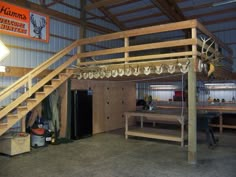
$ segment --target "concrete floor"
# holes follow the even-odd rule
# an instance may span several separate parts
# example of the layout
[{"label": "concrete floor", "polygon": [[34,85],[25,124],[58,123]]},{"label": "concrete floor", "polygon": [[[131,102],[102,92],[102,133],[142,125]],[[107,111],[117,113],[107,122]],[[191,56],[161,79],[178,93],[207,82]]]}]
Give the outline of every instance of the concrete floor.
[{"label": "concrete floor", "polygon": [[140,138],[132,138],[126,141],[123,135],[118,131],[100,134],[86,139],[78,140],[68,144],[52,145],[42,148],[34,149],[29,153],[24,154],[11,157],[0,155],[0,177],[200,177],[232,177],[236,176],[236,132],[230,133],[225,133],[219,136],[220,140],[218,145],[214,150],[208,149],[207,145],[201,142],[198,146],[198,162],[195,166],[187,163],[187,148],[182,148],[177,144],[164,141],[142,139]]}]

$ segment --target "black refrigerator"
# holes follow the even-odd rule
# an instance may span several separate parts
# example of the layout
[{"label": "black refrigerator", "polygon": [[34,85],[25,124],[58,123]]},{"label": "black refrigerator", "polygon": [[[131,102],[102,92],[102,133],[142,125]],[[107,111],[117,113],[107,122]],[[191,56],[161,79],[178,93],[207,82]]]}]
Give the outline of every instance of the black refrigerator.
[{"label": "black refrigerator", "polygon": [[72,90],[71,93],[71,139],[75,139],[74,140],[83,138],[87,137],[92,136],[92,91],[90,90]]}]

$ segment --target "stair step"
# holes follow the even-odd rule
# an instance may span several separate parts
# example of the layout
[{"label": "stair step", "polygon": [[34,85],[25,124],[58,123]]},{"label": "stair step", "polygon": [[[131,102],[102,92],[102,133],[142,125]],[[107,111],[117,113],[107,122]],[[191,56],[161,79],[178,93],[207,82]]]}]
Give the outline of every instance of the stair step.
[{"label": "stair step", "polygon": [[32,102],[30,103],[34,102],[32,103],[37,102],[37,99],[33,98],[30,98],[26,100],[28,104],[29,101],[29,103]]},{"label": "stair step", "polygon": [[66,73],[74,73],[75,69],[71,68],[67,68],[69,69],[66,69]]},{"label": "stair step", "polygon": [[54,78],[53,80],[52,78],[52,81],[59,82],[62,80],[58,78]]},{"label": "stair step", "polygon": [[35,97],[37,100],[37,97],[41,97],[45,95],[47,93],[43,92],[35,92]]},{"label": "stair step", "polygon": [[35,92],[35,94],[42,95],[46,94],[44,93],[46,92]]},{"label": "stair step", "polygon": [[7,127],[8,125],[8,123],[0,123],[0,127]]},{"label": "stair step", "polygon": [[17,119],[18,118],[18,114],[8,114],[7,117],[9,119]]},{"label": "stair step", "polygon": [[20,110],[27,110],[27,106],[18,106],[17,109]]},{"label": "stair step", "polygon": [[52,85],[44,85],[44,91],[49,89],[50,90],[54,88],[54,86]]},{"label": "stair step", "polygon": [[64,77],[68,77],[68,74],[66,73],[60,73],[59,76],[59,78]]},{"label": "stair step", "polygon": [[61,82],[61,79],[52,79],[51,81],[52,85],[57,84]]}]

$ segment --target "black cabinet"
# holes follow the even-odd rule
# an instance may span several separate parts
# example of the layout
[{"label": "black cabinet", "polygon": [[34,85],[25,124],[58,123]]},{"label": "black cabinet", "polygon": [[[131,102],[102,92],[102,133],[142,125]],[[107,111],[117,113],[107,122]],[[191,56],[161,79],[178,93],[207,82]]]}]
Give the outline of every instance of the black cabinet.
[{"label": "black cabinet", "polygon": [[92,107],[92,91],[90,90],[72,90],[71,93],[71,139],[78,139],[87,137],[92,136],[92,119],[93,121],[92,114],[93,114]]}]

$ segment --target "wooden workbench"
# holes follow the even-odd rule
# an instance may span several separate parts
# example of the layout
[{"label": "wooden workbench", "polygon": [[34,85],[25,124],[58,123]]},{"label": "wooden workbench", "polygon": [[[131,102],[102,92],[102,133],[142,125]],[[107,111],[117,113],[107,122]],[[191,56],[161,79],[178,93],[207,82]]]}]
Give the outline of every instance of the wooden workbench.
[{"label": "wooden workbench", "polygon": [[[125,136],[127,140],[129,136],[133,136],[149,138],[165,140],[171,141],[180,142],[182,147],[184,144],[184,128],[186,117],[187,116],[182,115],[180,111],[160,110],[157,110],[153,111],[141,111],[129,112],[125,112]],[[181,131],[180,135],[167,133],[169,131],[165,131],[165,133],[161,132],[162,133],[158,132],[159,133],[150,130],[149,128],[147,132],[147,130],[143,125],[143,121],[144,119],[153,121],[157,122],[161,122],[167,124],[174,124],[172,123],[179,124],[181,127]],[[130,129],[129,128],[129,120],[131,117],[135,117],[140,118],[140,128]]]},{"label": "wooden workbench", "polygon": [[[208,104],[210,105],[197,106],[197,111],[204,111],[205,113],[210,112],[214,112],[219,113],[219,124],[210,124],[211,127],[218,127],[220,133],[223,133],[223,129],[225,128],[236,129],[236,125],[227,125],[223,123],[223,118],[224,120],[223,114],[226,113],[235,113],[236,115],[236,105],[230,104],[218,104],[212,105]],[[180,106],[174,105],[164,105],[162,106],[158,106],[159,108],[166,109],[180,109]]]}]

